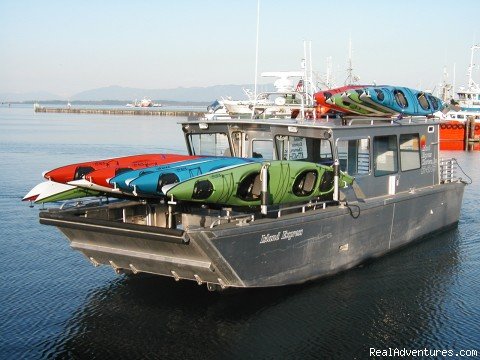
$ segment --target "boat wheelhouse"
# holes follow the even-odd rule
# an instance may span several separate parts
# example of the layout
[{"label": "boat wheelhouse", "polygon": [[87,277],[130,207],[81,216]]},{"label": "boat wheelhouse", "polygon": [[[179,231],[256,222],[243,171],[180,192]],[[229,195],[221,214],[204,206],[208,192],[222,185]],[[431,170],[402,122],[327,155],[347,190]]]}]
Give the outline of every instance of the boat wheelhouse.
[{"label": "boat wheelhouse", "polygon": [[[199,119],[180,122],[190,155],[208,155],[263,158],[262,170],[246,191],[263,201],[260,206],[239,206],[183,201],[173,198],[116,201],[46,210],[40,213],[40,223],[58,227],[70,241],[72,248],[81,252],[95,265],[104,264],[113,267],[117,272],[148,273],[195,281],[199,284],[207,284],[208,289],[265,287],[296,284],[329,275],[355,266],[368,259],[378,257],[426,235],[457,225],[465,183],[455,175],[455,160],[440,160],[439,155],[439,122],[421,116],[400,119],[351,117],[310,120],[302,118],[292,119]],[[270,205],[268,199],[269,183],[280,180],[268,174],[269,162],[301,160],[334,167],[335,171],[330,180],[334,190],[330,195],[314,198],[308,196],[293,203]],[[356,179],[352,185],[342,186],[338,176],[340,169]],[[307,180],[292,179],[292,183],[305,185]],[[313,179],[308,186],[321,186]]]}]

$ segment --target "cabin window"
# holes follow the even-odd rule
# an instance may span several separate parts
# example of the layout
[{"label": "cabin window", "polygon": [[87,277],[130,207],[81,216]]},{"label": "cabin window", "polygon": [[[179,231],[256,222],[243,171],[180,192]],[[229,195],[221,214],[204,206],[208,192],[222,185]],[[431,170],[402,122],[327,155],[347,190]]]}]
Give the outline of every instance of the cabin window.
[{"label": "cabin window", "polygon": [[426,93],[420,93],[417,95],[417,99],[419,104],[423,110],[428,110],[430,109],[430,105],[425,94]]},{"label": "cabin window", "polygon": [[230,156],[230,148],[227,135],[223,133],[205,133],[201,134],[189,134],[189,140],[192,152],[192,155],[217,156]]},{"label": "cabin window", "polygon": [[331,145],[330,141],[325,139],[301,137],[295,136],[277,135],[275,138],[277,157],[278,159],[287,160],[300,160],[330,165],[333,163]]},{"label": "cabin window", "polygon": [[462,114],[458,114],[457,117],[459,119],[464,119],[464,115]]},{"label": "cabin window", "polygon": [[400,90],[394,90],[394,96],[397,103],[401,108],[405,108],[408,107],[408,102],[406,98],[404,93]]},{"label": "cabin window", "polygon": [[420,149],[419,134],[400,134],[400,144],[399,146],[400,150],[400,154],[401,170],[404,171],[412,170],[420,168]]},{"label": "cabin window", "polygon": [[397,158],[398,156],[397,143],[397,139],[396,135],[392,135],[388,136],[382,136],[374,137],[373,145],[374,167],[374,172],[375,176],[382,176],[397,173],[398,169],[398,162]]},{"label": "cabin window", "polygon": [[252,140],[252,155],[250,155],[254,158],[263,158],[268,160],[272,160],[273,158],[273,144],[272,140],[257,139],[253,139],[255,140]]},{"label": "cabin window", "polygon": [[356,175],[362,175],[369,174],[370,170],[370,145],[368,137],[363,139],[338,140],[337,146],[338,156],[341,170],[353,176]]}]

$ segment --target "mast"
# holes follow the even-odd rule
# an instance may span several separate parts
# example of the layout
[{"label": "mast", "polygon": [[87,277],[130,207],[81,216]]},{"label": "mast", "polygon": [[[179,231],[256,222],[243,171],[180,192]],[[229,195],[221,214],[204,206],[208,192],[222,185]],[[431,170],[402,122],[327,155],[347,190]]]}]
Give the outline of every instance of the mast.
[{"label": "mast", "polygon": [[478,49],[480,49],[480,46],[478,45],[473,45],[471,48],[471,54],[470,65],[468,69],[467,76],[468,74],[468,85],[469,89],[472,89],[477,87],[478,86],[474,81],[472,76],[474,64],[473,61],[474,55],[474,51]]}]

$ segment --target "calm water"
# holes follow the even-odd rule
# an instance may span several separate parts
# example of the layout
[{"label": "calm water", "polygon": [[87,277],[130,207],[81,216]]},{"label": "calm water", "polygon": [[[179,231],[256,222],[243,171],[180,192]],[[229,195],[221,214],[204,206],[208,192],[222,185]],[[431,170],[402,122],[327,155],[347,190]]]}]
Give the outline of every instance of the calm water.
[{"label": "calm water", "polygon": [[430,238],[380,259],[334,277],[300,286],[217,294],[195,284],[150,276],[118,276],[108,267],[94,268],[81,254],[70,249],[67,241],[55,227],[38,225],[38,207],[32,208],[20,201],[21,197],[42,179],[41,172],[67,163],[146,152],[185,152],[182,135],[176,118],[35,114],[31,108],[4,108],[0,109],[0,167],[1,171],[0,218],[0,358],[122,358],[171,359],[348,358],[367,358],[370,348],[449,349],[456,351],[471,349],[480,350],[480,216],[477,202],[480,197],[480,153],[443,153],[445,157],[455,156],[475,182],[466,188],[459,228]]}]

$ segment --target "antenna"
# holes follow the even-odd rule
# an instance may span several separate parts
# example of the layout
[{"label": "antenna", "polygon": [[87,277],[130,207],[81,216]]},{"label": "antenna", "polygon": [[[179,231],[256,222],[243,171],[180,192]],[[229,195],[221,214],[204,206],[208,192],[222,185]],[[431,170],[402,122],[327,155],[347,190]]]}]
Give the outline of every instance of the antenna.
[{"label": "antenna", "polygon": [[258,64],[258,58],[259,38],[259,26],[260,6],[260,0],[257,0],[257,22],[256,41],[256,45],[255,66],[255,78],[254,85],[255,83],[254,90],[254,108],[256,104],[257,94],[257,84]]},{"label": "antenna", "polygon": [[353,84],[358,81],[358,77],[353,74],[352,57],[352,44],[351,35],[349,38],[349,55],[347,73],[347,77],[345,83],[345,85],[348,85]]}]

